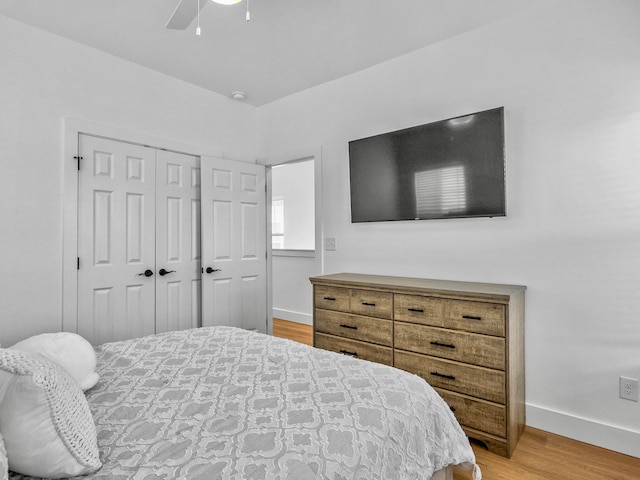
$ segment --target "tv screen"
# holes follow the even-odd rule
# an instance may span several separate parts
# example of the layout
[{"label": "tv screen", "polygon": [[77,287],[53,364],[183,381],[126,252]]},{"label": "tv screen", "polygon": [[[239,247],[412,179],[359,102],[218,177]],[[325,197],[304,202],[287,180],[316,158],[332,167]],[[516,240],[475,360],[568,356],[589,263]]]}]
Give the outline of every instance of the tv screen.
[{"label": "tv screen", "polygon": [[506,216],[505,187],[504,109],[501,107],[348,142],[349,153],[352,223],[365,222],[502,216]]}]

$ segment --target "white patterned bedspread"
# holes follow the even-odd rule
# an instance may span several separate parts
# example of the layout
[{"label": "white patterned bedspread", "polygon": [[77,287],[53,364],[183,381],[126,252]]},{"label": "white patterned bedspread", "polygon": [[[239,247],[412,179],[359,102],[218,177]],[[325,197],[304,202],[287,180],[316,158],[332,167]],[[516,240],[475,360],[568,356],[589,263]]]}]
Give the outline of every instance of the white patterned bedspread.
[{"label": "white patterned bedspread", "polygon": [[422,378],[393,368],[310,347],[295,342],[230,327],[211,327],[169,333],[107,344],[97,348],[100,383],[86,394],[96,424],[102,469],[84,479],[125,479],[148,480],[173,479],[303,480],[312,479],[343,480],[426,480],[437,470],[451,464],[474,465],[475,459],[468,441],[446,404]]}]

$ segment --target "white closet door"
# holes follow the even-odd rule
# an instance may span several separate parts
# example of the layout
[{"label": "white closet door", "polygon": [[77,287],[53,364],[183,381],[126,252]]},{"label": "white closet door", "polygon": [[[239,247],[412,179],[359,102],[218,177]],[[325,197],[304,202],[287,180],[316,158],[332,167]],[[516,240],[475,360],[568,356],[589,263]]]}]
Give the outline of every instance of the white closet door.
[{"label": "white closet door", "polygon": [[202,239],[202,283],[203,299],[202,326],[225,325],[266,332],[267,322],[266,299],[266,241],[265,170],[264,166],[213,158],[201,157]]},{"label": "white closet door", "polygon": [[159,150],[156,156],[156,333],[196,327],[200,325],[201,311],[200,197],[200,180],[199,157]]},{"label": "white closet door", "polygon": [[83,158],[79,172],[78,253],[79,259],[78,282],[78,333],[94,344],[146,335],[155,331],[155,150],[135,145],[84,135],[79,135],[79,154]]}]

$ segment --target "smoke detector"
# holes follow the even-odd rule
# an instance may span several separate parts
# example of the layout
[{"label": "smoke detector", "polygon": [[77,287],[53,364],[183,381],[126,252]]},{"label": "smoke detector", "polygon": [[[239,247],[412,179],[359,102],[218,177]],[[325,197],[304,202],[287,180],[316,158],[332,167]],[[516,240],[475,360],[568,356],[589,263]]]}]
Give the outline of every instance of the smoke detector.
[{"label": "smoke detector", "polygon": [[246,96],[246,95],[244,92],[240,91],[235,91],[231,93],[231,96],[234,100],[241,101],[245,100]]}]

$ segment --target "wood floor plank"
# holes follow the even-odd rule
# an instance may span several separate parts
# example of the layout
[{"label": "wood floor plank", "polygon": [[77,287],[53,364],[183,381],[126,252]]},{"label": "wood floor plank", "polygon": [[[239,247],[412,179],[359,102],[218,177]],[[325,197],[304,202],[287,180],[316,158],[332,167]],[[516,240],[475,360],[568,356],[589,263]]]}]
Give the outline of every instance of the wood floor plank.
[{"label": "wood floor plank", "polygon": [[[483,480],[640,480],[640,459],[611,451],[530,427],[526,427],[511,460],[489,452],[481,446],[472,444],[477,461],[483,473]],[[273,325],[273,335],[312,345],[313,339],[313,326],[305,325],[274,318]],[[471,480],[471,472],[454,469],[454,480]]]},{"label": "wood floor plank", "polygon": [[312,326],[283,320],[274,317],[273,322],[273,335],[277,337],[286,338],[310,345],[313,345],[313,330]]}]

